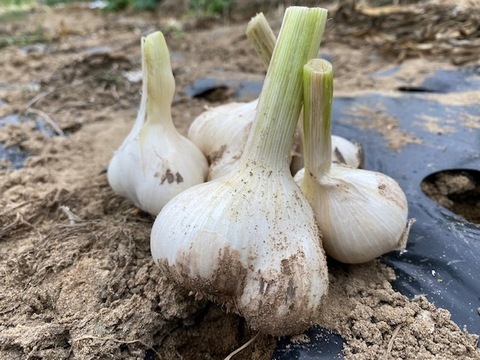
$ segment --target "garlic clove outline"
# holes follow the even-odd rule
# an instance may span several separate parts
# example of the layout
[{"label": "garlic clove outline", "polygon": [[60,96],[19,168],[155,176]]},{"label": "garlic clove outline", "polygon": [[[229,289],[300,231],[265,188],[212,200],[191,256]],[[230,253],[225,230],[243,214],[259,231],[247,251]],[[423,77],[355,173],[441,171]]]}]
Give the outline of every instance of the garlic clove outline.
[{"label": "garlic clove outline", "polygon": [[130,199],[139,208],[153,215],[157,215],[165,204],[173,197],[187,188],[205,181],[208,169],[208,164],[204,155],[193,143],[178,132],[173,123],[171,113],[171,105],[175,90],[175,82],[170,63],[168,48],[161,32],[156,32],[141,39],[142,51],[143,89],[140,107],[134,126],[110,161],[107,174],[109,183],[115,193]]}]

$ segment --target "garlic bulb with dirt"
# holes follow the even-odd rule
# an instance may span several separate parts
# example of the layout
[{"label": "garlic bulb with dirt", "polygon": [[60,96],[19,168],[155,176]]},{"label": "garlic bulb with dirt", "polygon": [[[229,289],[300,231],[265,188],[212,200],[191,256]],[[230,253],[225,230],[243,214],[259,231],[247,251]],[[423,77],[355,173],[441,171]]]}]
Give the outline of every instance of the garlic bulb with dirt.
[{"label": "garlic bulb with dirt", "polygon": [[305,168],[296,174],[295,179],[312,206],[324,238],[323,242],[326,253],[339,261],[346,263],[361,263],[369,261],[388,252],[405,248],[410,224],[407,220],[408,210],[406,196],[396,181],[388,176],[378,172],[363,170],[332,163],[331,132],[331,112],[333,92],[333,78],[331,64],[324,60],[313,59],[305,67],[304,90],[304,150]]},{"label": "garlic bulb with dirt", "polygon": [[177,194],[194,185],[204,182],[207,174],[208,164],[204,155],[193,143],[178,132],[173,123],[171,113],[171,105],[175,90],[175,82],[170,63],[169,52],[162,32],[156,32],[142,39],[142,54],[143,90],[140,108],[134,126],[110,161],[108,169],[108,180],[111,187],[116,193],[129,199],[134,202],[136,206],[153,215],[157,215],[165,204]]},{"label": "garlic bulb with dirt", "polygon": [[199,297],[206,297],[245,317],[251,327],[265,333],[275,335],[298,334],[317,321],[323,297],[328,289],[327,259],[321,246],[321,236],[311,207],[290,174],[289,161],[293,135],[302,105],[302,66],[311,58],[316,55],[325,24],[327,11],[319,8],[289,7],[286,12],[280,35],[259,101],[258,108],[246,146],[237,168],[223,177],[191,188],[180,194],[167,204],[156,218],[151,235],[151,249],[154,260],[167,275]]}]

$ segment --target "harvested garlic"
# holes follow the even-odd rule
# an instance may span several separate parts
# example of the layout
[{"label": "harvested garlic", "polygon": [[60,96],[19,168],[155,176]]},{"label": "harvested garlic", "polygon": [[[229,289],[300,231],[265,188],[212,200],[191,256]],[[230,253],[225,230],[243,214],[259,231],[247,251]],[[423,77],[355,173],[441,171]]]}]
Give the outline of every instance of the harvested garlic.
[{"label": "harvested garlic", "polygon": [[[188,132],[188,137],[205,155],[209,163],[208,180],[216,179],[234,170],[242,154],[255,116],[255,112],[258,100],[246,103],[231,103],[219,106],[208,110],[199,115],[192,123]],[[340,136],[332,135],[332,161],[338,163],[347,165],[356,168],[362,167],[363,161],[363,151],[361,146]],[[301,130],[295,133],[291,167],[293,175],[304,166],[302,150]]]},{"label": "harvested garlic", "polygon": [[255,111],[258,100],[246,103],[231,103],[219,106],[204,112],[193,121],[189,129],[187,137],[205,154],[209,162],[208,179],[212,180],[220,177],[233,170],[237,161],[241,156],[249,135],[250,131],[255,115]]},{"label": "harvested garlic", "polygon": [[382,173],[352,168],[332,163],[331,136],[331,112],[333,92],[333,78],[331,64],[324,60],[314,59],[305,66],[304,89],[304,142],[305,168],[296,174],[295,179],[312,206],[324,238],[323,242],[326,253],[339,261],[346,263],[361,263],[369,261],[392,250],[405,248],[410,225],[407,221],[408,211],[406,196],[396,181]]},{"label": "harvested garlic", "polygon": [[154,260],[167,275],[191,291],[223,305],[245,317],[251,327],[265,333],[275,335],[298,334],[317,321],[320,311],[321,301],[328,288],[328,275],[325,255],[321,245],[321,236],[311,207],[290,174],[289,161],[293,135],[302,105],[302,66],[316,54],[325,25],[327,10],[318,8],[290,7],[286,12],[280,35],[259,101],[258,108],[251,132],[237,169],[221,178],[190,188],[170,201],[156,218],[151,235],[151,249]]},{"label": "harvested garlic", "polygon": [[358,143],[354,143],[340,136],[332,135],[331,138],[332,158],[332,162],[340,164],[347,165],[354,168],[362,168],[364,159],[363,148]]},{"label": "harvested garlic", "polygon": [[192,186],[205,181],[208,168],[208,164],[204,155],[190,140],[179,134],[173,123],[171,113],[171,105],[175,90],[175,82],[171,68],[168,49],[162,33],[156,32],[142,39],[142,53],[143,89],[140,107],[136,120],[132,129],[112,158],[108,168],[108,180],[111,187],[116,193],[129,199],[134,202],[136,206],[153,215],[157,215],[165,204],[177,194]]}]

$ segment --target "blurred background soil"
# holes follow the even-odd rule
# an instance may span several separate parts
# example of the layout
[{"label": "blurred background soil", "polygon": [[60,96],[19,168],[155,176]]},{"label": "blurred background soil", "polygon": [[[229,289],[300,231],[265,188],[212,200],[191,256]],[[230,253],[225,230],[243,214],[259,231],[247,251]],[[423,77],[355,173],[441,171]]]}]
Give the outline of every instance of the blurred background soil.
[{"label": "blurred background soil", "polygon": [[[196,301],[161,274],[150,257],[149,238],[153,218],[111,192],[106,179],[106,168],[112,155],[132,126],[140,100],[141,80],[140,37],[162,29],[169,45],[177,89],[173,105],[173,118],[178,129],[185,134],[191,121],[206,108],[232,101],[254,100],[266,71],[244,34],[249,18],[262,10],[277,34],[286,5],[322,5],[331,11],[320,54],[335,64],[335,94],[352,94],[372,90],[392,93],[400,87],[416,87],[435,69],[450,69],[462,66],[480,67],[480,14],[478,1],[324,1],[236,1],[218,11],[194,10],[186,0],[163,0],[154,11],[133,11],[130,7],[118,13],[95,8],[94,3],[72,3],[55,6],[37,6],[0,13],[0,153],[9,153],[0,159],[0,359],[222,359],[255,335],[241,318],[205,301]],[[426,358],[480,358],[476,345],[479,337],[464,332],[449,320],[448,311],[437,309],[423,298],[411,301],[391,289],[392,271],[375,261],[361,266],[331,265],[332,287],[321,324],[346,338],[344,353],[347,358],[406,358],[413,354]],[[275,347],[276,339],[262,335],[237,358],[269,359]],[[452,99],[438,95],[441,101],[479,101],[479,92]],[[401,70],[390,76],[374,77],[370,74],[402,64]]]}]

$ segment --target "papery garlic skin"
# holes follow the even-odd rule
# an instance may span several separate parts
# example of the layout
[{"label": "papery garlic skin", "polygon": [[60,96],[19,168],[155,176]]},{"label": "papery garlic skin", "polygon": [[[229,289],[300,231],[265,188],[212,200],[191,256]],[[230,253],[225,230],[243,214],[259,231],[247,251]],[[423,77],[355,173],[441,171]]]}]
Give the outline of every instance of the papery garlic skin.
[{"label": "papery garlic skin", "polygon": [[[252,121],[254,120],[258,99],[253,101],[244,103],[234,102],[208,109],[195,118],[189,128],[187,136],[202,152],[209,155],[216,152],[221,152],[222,146],[228,146],[244,138],[242,149],[249,134]],[[243,136],[245,127],[247,127],[247,137]],[[239,140],[239,134],[241,135]]]},{"label": "papery garlic skin", "polygon": [[153,215],[157,215],[165,204],[177,194],[192,186],[205,181],[208,169],[208,164],[204,155],[193,143],[178,132],[173,124],[171,113],[171,105],[175,90],[175,83],[171,68],[168,50],[163,34],[156,32],[142,39],[143,90],[140,108],[134,126],[110,161],[107,174],[109,183],[115,193],[130,199],[139,208]]},{"label": "papery garlic skin", "polygon": [[[321,245],[321,238],[310,206],[292,179],[287,168],[280,174],[272,174],[270,170],[256,167],[231,173],[224,177],[189,189],[177,196],[172,202],[168,203],[157,218],[152,229],[151,244],[152,255],[158,265],[179,283],[201,295],[224,305],[243,316],[254,329],[273,335],[298,334],[314,323],[319,315],[321,300],[328,288],[328,278],[325,255]],[[205,210],[205,203],[212,204]],[[248,197],[238,195],[248,193]]]},{"label": "papery garlic skin", "polygon": [[376,172],[350,168],[342,165],[332,164],[329,173],[318,179],[309,174],[305,175],[305,169],[301,170],[295,175],[295,179],[312,205],[319,226],[323,235],[323,245],[326,253],[341,262],[354,264],[367,262],[393,250],[405,249],[408,232],[407,222],[408,214],[408,204],[404,193],[396,181],[386,175]]}]

